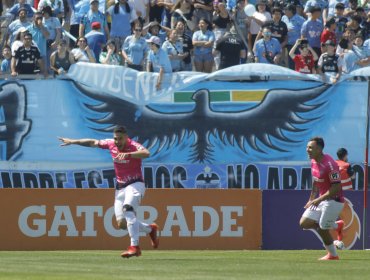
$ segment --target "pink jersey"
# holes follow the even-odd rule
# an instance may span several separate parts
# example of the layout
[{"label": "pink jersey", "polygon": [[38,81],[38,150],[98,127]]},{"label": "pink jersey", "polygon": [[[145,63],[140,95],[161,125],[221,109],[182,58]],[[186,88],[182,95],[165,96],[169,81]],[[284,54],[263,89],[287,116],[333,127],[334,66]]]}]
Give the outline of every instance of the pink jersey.
[{"label": "pink jersey", "polygon": [[125,186],[126,186],[135,182],[143,182],[142,169],[141,170],[142,164],[142,160],[138,158],[130,158],[122,160],[116,159],[118,153],[127,153],[134,152],[139,150],[146,149],[142,145],[128,138],[123,150],[119,151],[117,146],[115,144],[113,139],[99,140],[99,147],[103,149],[109,149],[113,160],[116,177],[117,182]]},{"label": "pink jersey", "polygon": [[[317,163],[313,158],[311,161],[311,170],[313,178],[313,184],[319,188],[320,195],[324,194],[330,189],[331,185],[337,183],[341,184],[341,178],[339,168],[337,164],[333,158],[325,153],[321,162]],[[342,189],[340,191],[333,199],[339,202],[344,202],[343,192]]]}]

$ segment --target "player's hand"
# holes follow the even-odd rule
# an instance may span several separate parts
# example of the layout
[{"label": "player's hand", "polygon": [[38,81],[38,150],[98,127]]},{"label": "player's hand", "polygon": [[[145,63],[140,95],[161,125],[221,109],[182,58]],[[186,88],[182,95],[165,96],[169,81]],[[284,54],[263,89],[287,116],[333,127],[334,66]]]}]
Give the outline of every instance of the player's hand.
[{"label": "player's hand", "polygon": [[307,208],[311,208],[311,207],[315,208],[321,203],[321,199],[320,198],[316,198],[316,199],[309,201],[307,203],[304,208],[307,209]]},{"label": "player's hand", "polygon": [[73,144],[72,139],[60,137],[57,138],[62,142],[60,145],[61,146],[65,146]]}]

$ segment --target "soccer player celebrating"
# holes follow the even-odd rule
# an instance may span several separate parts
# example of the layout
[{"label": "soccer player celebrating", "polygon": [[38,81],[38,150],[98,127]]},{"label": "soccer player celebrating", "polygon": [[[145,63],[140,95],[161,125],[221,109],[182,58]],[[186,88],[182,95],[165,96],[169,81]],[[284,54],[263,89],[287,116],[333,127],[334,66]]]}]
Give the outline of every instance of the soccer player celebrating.
[{"label": "soccer player celebrating", "polygon": [[342,231],[344,224],[343,220],[336,221],[344,206],[344,200],[339,169],[337,164],[331,156],[323,153],[324,145],[324,140],[320,137],[314,137],[308,142],[306,150],[308,155],[311,160],[311,170],[313,181],[312,191],[309,199],[304,208],[306,209],[301,218],[300,225],[303,229],[315,229],[321,237],[328,254],[318,260],[339,260],[336,249],[333,243],[333,239],[329,231],[331,229],[337,230],[337,239],[342,241]]},{"label": "soccer player celebrating", "polygon": [[140,144],[128,138],[127,131],[124,126],[117,126],[113,132],[113,139],[98,140],[94,139],[72,139],[60,137],[61,146],[73,145],[72,144],[89,147],[97,147],[103,149],[109,149],[111,155],[113,160],[117,184],[116,183],[115,201],[114,206],[115,214],[118,226],[122,229],[127,229],[131,240],[131,244],[126,251],[122,252],[121,256],[125,258],[129,258],[134,256],[138,257],[142,254],[139,245],[139,231],[144,232],[150,235],[152,247],[157,249],[159,242],[157,235],[158,227],[155,223],[149,225],[139,221],[136,217],[136,211],[140,204],[145,192],[145,187],[142,175],[142,159],[149,157],[150,152]]}]

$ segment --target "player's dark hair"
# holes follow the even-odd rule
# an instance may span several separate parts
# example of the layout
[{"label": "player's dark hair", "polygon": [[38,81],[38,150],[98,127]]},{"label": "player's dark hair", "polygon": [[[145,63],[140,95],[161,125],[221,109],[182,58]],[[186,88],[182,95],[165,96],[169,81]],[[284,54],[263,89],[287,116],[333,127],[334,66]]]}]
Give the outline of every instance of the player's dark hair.
[{"label": "player's dark hair", "polygon": [[324,140],[322,137],[319,137],[317,136],[310,139],[310,141],[312,141],[316,142],[317,145],[321,147],[322,151],[323,150],[325,145]]},{"label": "player's dark hair", "polygon": [[113,132],[116,133],[128,134],[127,133],[127,128],[125,126],[121,125],[120,125],[116,127],[115,127]]},{"label": "player's dark hair", "polygon": [[348,156],[348,151],[344,148],[340,148],[339,150],[338,148],[337,155],[338,159],[343,160],[343,159],[347,154]]}]

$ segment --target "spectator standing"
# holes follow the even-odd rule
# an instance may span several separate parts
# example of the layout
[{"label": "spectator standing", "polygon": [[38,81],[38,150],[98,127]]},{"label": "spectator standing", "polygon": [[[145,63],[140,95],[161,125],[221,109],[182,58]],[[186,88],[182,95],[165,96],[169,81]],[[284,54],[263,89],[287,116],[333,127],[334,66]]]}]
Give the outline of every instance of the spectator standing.
[{"label": "spectator standing", "polygon": [[77,41],[77,47],[71,50],[72,55],[73,55],[76,62],[87,62],[96,63],[96,59],[93,52],[89,47],[87,43],[87,39],[84,37],[80,37]]},{"label": "spectator standing", "polygon": [[192,62],[191,55],[193,48],[192,42],[192,38],[187,34],[185,32],[185,24],[182,20],[178,20],[176,25],[175,28],[177,31],[179,39],[182,42],[184,54],[186,54],[181,63],[181,71],[192,71]]},{"label": "spectator standing", "polygon": [[339,42],[341,39],[345,30],[348,20],[348,18],[344,16],[344,12],[345,8],[343,3],[337,3],[335,7],[335,12],[336,28],[336,32],[335,30],[336,36],[336,42]]},{"label": "spectator standing", "polygon": [[307,39],[310,46],[314,49],[318,56],[321,54],[321,46],[320,42],[321,34],[323,30],[323,26],[321,20],[320,22],[319,18],[321,14],[321,8],[317,7],[312,7],[310,11],[311,13],[311,18],[305,21],[302,26],[301,33],[301,38],[303,39]]},{"label": "spectator standing", "polygon": [[[290,53],[290,51],[295,44],[297,40],[301,37],[301,29],[305,19],[297,13],[295,5],[289,5],[285,7],[285,14],[282,18],[282,20],[286,23],[288,31],[287,36],[287,52]],[[295,65],[289,54],[288,63],[288,65],[290,69],[294,69]]]},{"label": "spectator standing", "polygon": [[[315,74],[316,72],[315,67],[315,63],[318,59],[318,57],[316,53],[309,44],[307,40],[298,39],[295,44],[292,48],[289,53],[289,55],[294,62],[295,64],[295,71],[305,74]],[[298,47],[299,49],[300,54],[295,54],[295,52]]]},{"label": "spectator standing", "polygon": [[188,34],[192,34],[192,32],[195,28],[196,27],[193,20],[193,12],[191,0],[177,0],[175,4],[172,9],[171,24],[171,28],[173,29],[175,28],[178,21],[180,20],[186,23],[186,29]]},{"label": "spectator standing", "polygon": [[162,18],[163,8],[164,10],[163,4],[163,0],[150,0],[149,19],[150,22],[156,21],[157,22],[161,22]]},{"label": "spectator standing", "polygon": [[136,14],[142,25],[143,24],[149,21],[149,9],[150,5],[149,4],[149,0],[129,0],[129,3],[133,8],[136,12]]},{"label": "spectator standing", "polygon": [[2,53],[3,59],[1,63],[1,74],[10,74],[11,72],[11,60],[12,58],[11,49],[9,45],[5,45],[3,48]]},{"label": "spectator standing", "polygon": [[136,10],[131,6],[127,0],[119,0],[115,5],[108,8],[107,13],[111,16],[112,20],[110,35],[115,42],[119,50],[120,50],[126,38],[131,34],[132,25],[136,21],[138,17],[137,18]]},{"label": "spectator standing", "polygon": [[122,61],[121,56],[120,56],[116,47],[115,42],[114,40],[109,40],[104,47],[102,52],[101,52],[99,57],[99,61],[101,64],[112,65],[122,65]]},{"label": "spectator standing", "polygon": [[250,28],[248,36],[248,45],[253,48],[258,34],[260,32],[261,28],[266,22],[271,21],[272,18],[270,13],[266,10],[267,2],[264,0],[259,0],[256,4],[256,11],[253,15],[251,21]]},{"label": "spectator standing", "polygon": [[336,38],[336,33],[335,35],[336,27],[336,21],[334,17],[333,17],[331,18],[330,18],[326,21],[324,30],[323,31],[321,34],[320,40],[321,44],[322,44],[329,40],[334,42],[335,44],[337,43]]},{"label": "spectator standing", "polygon": [[312,8],[317,7],[315,8],[320,8],[322,13],[319,18],[323,23],[324,25],[327,15],[328,5],[328,1],[326,0],[308,0],[305,5],[304,12],[305,16],[308,18],[310,18],[312,13]]},{"label": "spectator standing", "polygon": [[160,46],[161,42],[159,37],[155,36],[152,36],[147,42],[150,46],[150,50],[148,54],[147,69],[148,72],[154,72],[159,73],[158,78],[156,84],[156,89],[159,90],[161,89],[163,77],[165,73],[172,73],[172,70],[171,63],[167,54]]},{"label": "spectator standing", "polygon": [[62,27],[60,21],[57,17],[52,16],[52,10],[50,6],[44,6],[42,10],[43,19],[43,23],[49,33],[49,37],[47,41],[47,43],[48,49],[53,48],[55,49],[58,44],[58,43],[62,37],[62,30],[61,32]]},{"label": "spectator standing", "polygon": [[194,47],[194,60],[195,70],[199,72],[211,73],[213,65],[214,59],[212,53],[212,49],[214,44],[215,38],[214,34],[210,29],[209,31],[210,23],[204,17],[199,22],[199,30],[194,33],[192,39],[192,43]]},{"label": "spectator standing", "polygon": [[235,28],[233,25],[230,29],[230,32],[227,32],[219,41],[216,46],[215,50],[220,53],[220,65],[218,70],[237,65],[239,65],[241,60],[246,58],[246,54],[247,52],[245,48],[244,44],[237,33]]},{"label": "spectator standing", "polygon": [[86,14],[81,18],[81,21],[79,27],[79,37],[83,37],[89,32],[92,30],[91,25],[94,22],[99,22],[101,27],[101,32],[105,35],[106,39],[109,39],[109,31],[107,23],[106,16],[102,13],[99,10],[99,1],[97,0],[89,0],[90,4],[90,8]]},{"label": "spectator standing", "polygon": [[29,32],[23,35],[23,46],[19,47],[15,54],[12,58],[11,65],[11,71],[12,76],[16,76],[19,74],[34,74],[40,70],[44,73],[45,77],[48,73],[45,71],[43,62],[38,48],[32,45],[32,36]]},{"label": "spectator standing", "polygon": [[85,38],[86,38],[89,48],[93,51],[95,58],[99,58],[103,47],[106,43],[106,39],[104,35],[101,31],[101,27],[99,22],[93,22],[91,25],[92,30],[86,34]]},{"label": "spectator standing", "polygon": [[352,41],[347,39],[343,39],[339,42],[340,46],[344,51],[343,56],[343,62],[342,69],[344,73],[349,73],[353,71],[361,68],[370,65],[370,53],[364,53],[360,48],[355,45],[354,45]]},{"label": "spectator standing", "polygon": [[[319,68],[318,69],[320,74],[329,74],[331,83],[336,83],[339,79],[341,75],[343,62],[339,55],[338,56],[335,52],[335,48],[336,46],[334,42],[329,40],[329,41],[325,42],[326,50],[326,52],[321,55],[319,59],[318,64]],[[326,76],[324,75],[322,80],[326,81]]]},{"label": "spectator standing", "polygon": [[254,51],[256,62],[261,63],[274,64],[278,65],[280,63],[281,55],[282,49],[281,51],[281,46],[278,40],[274,38],[272,38],[272,33],[270,27],[266,26],[265,26],[262,31],[263,38],[258,40],[255,44]]},{"label": "spectator standing", "polygon": [[50,59],[50,67],[52,71],[53,71],[55,75],[61,75],[67,73],[71,65],[75,63],[74,57],[70,51],[68,49],[66,40],[63,39],[58,42],[57,46],[57,50],[52,53]]},{"label": "spectator standing", "polygon": [[136,23],[133,30],[134,34],[127,37],[123,45],[122,50],[122,55],[125,62],[125,66],[134,69],[138,71],[143,71],[143,66],[145,62],[146,55],[149,49],[146,40],[142,36],[142,27],[140,23]]},{"label": "spectator standing", "polygon": [[288,36],[287,38],[288,31],[286,23],[282,21],[282,12],[281,8],[277,7],[274,7],[272,11],[272,21],[267,23],[271,30],[272,34],[272,38],[274,38],[278,40],[282,49],[282,59],[281,63],[286,64],[287,67],[287,57],[288,55],[286,47],[287,46]]},{"label": "spectator standing", "polygon": [[46,27],[43,23],[43,17],[41,13],[37,11],[34,15],[34,19],[33,23],[29,26],[27,28],[28,32],[32,35],[33,40],[38,48],[38,49],[40,53],[43,64],[44,64],[43,69],[47,70],[46,66],[47,58],[47,41],[49,38],[50,34]]},{"label": "spectator standing", "polygon": [[164,42],[161,48],[167,53],[171,63],[172,71],[175,72],[181,71],[181,63],[186,54],[184,54],[183,48],[182,41],[178,40],[178,36],[177,31],[178,30],[174,29],[170,31],[168,35],[168,39]]},{"label": "spectator standing", "polygon": [[329,0],[328,3],[328,13],[327,17],[331,17],[335,16],[335,8],[338,3],[342,3],[343,4],[345,9],[349,9],[349,0]]},{"label": "spectator standing", "polygon": [[31,25],[31,22],[28,21],[27,14],[27,9],[26,9],[23,7],[19,9],[18,14],[19,18],[11,22],[8,27],[8,31],[6,35],[6,40],[7,42],[9,39],[9,44],[10,46],[13,42],[15,37],[18,33],[20,28],[26,28]]},{"label": "spectator standing", "polygon": [[[213,30],[212,30],[215,36],[215,40],[214,47],[215,48],[218,41],[223,37],[227,30],[230,19],[224,3],[220,2],[217,0],[213,1],[213,7],[214,9],[212,22],[213,24]],[[219,53],[215,53],[214,60],[216,69],[219,69],[220,59]]]},{"label": "spectator standing", "polygon": [[210,22],[212,21],[212,16],[213,6],[212,4],[213,0],[192,0],[193,5],[194,9],[193,16],[194,14],[195,25],[196,23],[199,27],[199,21],[203,18]]},{"label": "spectator standing", "polygon": [[34,12],[30,4],[26,3],[26,0],[18,0],[18,3],[14,4],[6,13],[6,16],[8,16],[12,18],[13,19],[15,19],[21,9],[24,9],[26,12],[26,17],[28,18],[32,18],[34,14]]},{"label": "spectator standing", "polygon": [[[238,29],[241,34],[239,35],[244,37],[243,41],[244,40],[247,41],[249,29],[250,28],[251,18],[247,16],[244,10],[247,4],[248,6],[248,1],[244,0],[238,0],[237,3],[236,8],[234,12],[234,23],[238,25]],[[248,49],[252,49],[253,47],[248,45]]]}]

